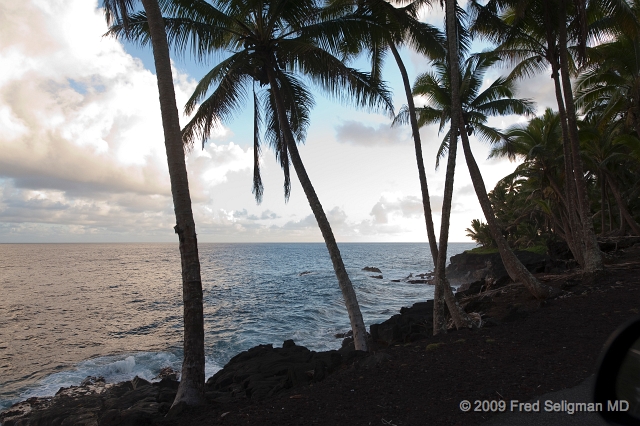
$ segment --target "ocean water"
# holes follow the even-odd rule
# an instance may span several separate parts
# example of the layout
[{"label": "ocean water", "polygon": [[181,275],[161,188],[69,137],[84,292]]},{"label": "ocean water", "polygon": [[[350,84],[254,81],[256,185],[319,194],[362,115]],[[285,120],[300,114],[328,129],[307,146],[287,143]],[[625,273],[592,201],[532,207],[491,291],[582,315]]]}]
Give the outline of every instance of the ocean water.
[{"label": "ocean water", "polygon": [[[62,386],[78,385],[86,376],[103,376],[109,382],[128,380],[137,375],[152,381],[162,367],[169,366],[179,371],[182,357],[182,322],[180,258],[177,244],[0,244],[0,411],[27,397],[53,395]],[[342,340],[333,335],[350,329],[344,304],[325,245],[321,243],[267,243],[263,244],[199,244],[204,296],[206,363],[208,377],[214,374],[234,355],[255,345],[272,343],[276,347],[289,338],[313,350],[338,349]],[[340,243],[341,253],[357,294],[366,325],[383,321],[405,306],[432,298],[433,286],[390,281],[433,270],[433,265],[427,244],[413,243]],[[474,243],[452,243],[449,248],[449,256],[474,247]],[[383,279],[370,278],[374,274],[362,270],[366,265],[381,268]]]}]

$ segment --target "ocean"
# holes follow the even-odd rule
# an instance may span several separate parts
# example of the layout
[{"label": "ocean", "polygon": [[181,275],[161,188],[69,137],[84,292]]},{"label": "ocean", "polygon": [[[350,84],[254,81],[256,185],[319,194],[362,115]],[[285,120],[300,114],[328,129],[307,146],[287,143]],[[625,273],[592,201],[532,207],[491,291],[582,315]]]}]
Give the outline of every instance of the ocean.
[{"label": "ocean", "polygon": [[[0,244],[0,411],[27,397],[54,395],[60,387],[77,385],[88,376],[103,376],[108,383],[128,380],[137,375],[151,381],[166,365],[180,371],[182,352],[182,305],[180,260],[177,242],[164,244]],[[316,351],[340,348],[341,340],[334,335],[350,330],[347,314],[325,245],[321,243],[204,244],[199,245],[204,296],[206,377],[210,377],[237,353],[259,344],[280,346],[287,338]],[[427,243],[347,243],[339,245],[346,267],[356,291],[366,326],[386,320],[402,307],[432,298],[433,286],[390,281],[434,270]],[[472,243],[451,243],[448,257],[476,246]],[[375,274],[362,270],[367,265],[382,270],[383,279],[371,278]]]}]

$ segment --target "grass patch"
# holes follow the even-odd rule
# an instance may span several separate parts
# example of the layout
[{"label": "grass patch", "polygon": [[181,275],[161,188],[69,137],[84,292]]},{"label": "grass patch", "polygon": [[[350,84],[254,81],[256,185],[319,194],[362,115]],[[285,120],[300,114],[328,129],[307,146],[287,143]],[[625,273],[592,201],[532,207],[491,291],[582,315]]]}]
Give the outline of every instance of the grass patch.
[{"label": "grass patch", "polygon": [[[498,249],[493,247],[477,247],[470,250],[466,250],[465,253],[474,254],[494,254],[499,253]],[[516,249],[519,250],[526,251],[538,254],[543,255],[547,254],[547,247],[543,245],[534,246],[522,249]]]},{"label": "grass patch", "polygon": [[526,251],[534,253],[541,255],[546,255],[547,253],[547,247],[543,245],[539,245],[537,246],[529,247],[522,250],[525,251]]},{"label": "grass patch", "polygon": [[431,351],[435,350],[439,347],[445,344],[443,343],[433,343],[426,346],[426,351]]},{"label": "grass patch", "polygon": [[477,247],[475,248],[470,250],[466,250],[465,253],[476,254],[491,254],[498,253],[498,249],[497,248],[489,247]]}]

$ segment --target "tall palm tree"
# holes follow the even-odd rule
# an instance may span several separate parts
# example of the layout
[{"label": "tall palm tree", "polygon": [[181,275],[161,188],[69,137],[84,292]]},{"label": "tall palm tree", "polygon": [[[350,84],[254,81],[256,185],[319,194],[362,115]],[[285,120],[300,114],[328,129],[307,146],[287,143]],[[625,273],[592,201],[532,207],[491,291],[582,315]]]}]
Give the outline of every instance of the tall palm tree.
[{"label": "tall palm tree", "polygon": [[[504,137],[499,131],[486,125],[488,117],[494,115],[522,114],[527,115],[533,114],[533,104],[527,99],[513,99],[514,81],[508,78],[497,78],[486,90],[480,91],[486,71],[499,59],[495,56],[477,54],[467,59],[464,71],[459,75],[460,87],[460,106],[456,113],[451,93],[453,84],[447,70],[447,64],[435,62],[435,73],[426,73],[418,77],[414,86],[414,94],[426,96],[431,105],[418,109],[418,122],[422,125],[438,123],[441,130],[452,117],[458,117],[460,123],[458,131],[474,188],[493,238],[497,245],[507,272],[514,281],[521,281],[533,295],[539,298],[545,298],[550,295],[548,287],[539,283],[520,262],[508,245],[497,222],[479,169],[470,149],[469,135],[475,134],[480,138],[491,143],[497,143]],[[445,136],[438,155],[443,156],[455,148],[456,142],[452,139],[450,130]],[[401,113],[400,119],[405,120],[408,112],[405,108]]]},{"label": "tall palm tree", "polygon": [[[383,62],[387,49],[391,52],[400,72],[404,87],[413,139],[422,198],[423,210],[431,254],[434,264],[438,261],[438,243],[436,239],[428,186],[422,151],[422,144],[415,113],[415,107],[408,73],[398,50],[398,46],[407,45],[431,59],[443,59],[446,53],[445,38],[437,28],[418,21],[418,14],[421,7],[430,5],[431,0],[402,1],[397,0],[392,3],[406,5],[397,7],[384,0],[330,0],[331,5],[350,6],[354,15],[371,22],[376,30],[362,35],[362,40],[351,39],[347,50],[356,53],[362,48],[369,54],[372,66],[372,75],[380,76]],[[444,289],[447,305],[457,328],[469,327],[472,323],[471,319],[457,302],[447,281]],[[461,43],[466,47],[468,40],[464,37]]]},{"label": "tall palm tree", "polygon": [[[183,142],[191,145],[200,139],[204,143],[214,125],[231,117],[248,93],[253,92],[255,169],[254,174],[254,193],[259,202],[262,192],[257,156],[260,150],[260,128],[264,126],[264,135],[275,150],[285,174],[285,198],[289,196],[289,163],[293,165],[325,241],[349,315],[356,349],[367,351],[366,330],[354,290],[346,270],[328,220],[298,152],[297,143],[304,141],[313,99],[303,79],[314,84],[339,99],[374,110],[393,112],[390,94],[379,80],[347,66],[335,55],[350,37],[368,31],[372,26],[364,21],[338,15],[335,10],[322,9],[318,0],[237,0],[219,1],[189,0],[175,7],[167,6],[165,24],[170,39],[178,49],[188,46],[201,58],[225,48],[230,55],[209,71],[199,83],[185,107],[185,112],[195,114],[183,130]],[[146,17],[139,14],[133,24],[132,37],[142,42],[146,40]]]},{"label": "tall palm tree", "polygon": [[[204,340],[203,297],[195,225],[192,212],[185,158],[173,83],[169,51],[162,15],[157,0],[141,0],[148,19],[148,31],[152,46],[157,78],[166,150],[176,222],[174,230],[178,234],[182,268],[184,332],[184,357],[182,367],[180,384],[172,408],[181,403],[189,405],[198,405],[204,402],[205,363]],[[105,15],[108,23],[121,25],[128,33],[130,21],[129,17],[134,5],[134,0],[104,0]]]},{"label": "tall palm tree", "polygon": [[[570,79],[576,67],[573,56],[569,52],[569,42],[577,45],[578,58],[581,62],[588,35],[596,37],[598,29],[602,33],[607,17],[622,15],[622,1],[586,2],[577,0],[572,3],[564,0],[543,1],[539,0],[490,0],[484,5],[472,0],[471,4],[475,17],[474,30],[499,44],[495,51],[515,66],[511,75],[518,78],[529,76],[550,66],[562,125],[565,174],[571,177],[565,181],[565,196],[570,206],[570,228],[567,234],[567,241],[575,258],[582,265],[584,273],[592,273],[602,269],[602,258],[596,239],[590,212],[577,131],[577,121]],[[586,27],[588,11],[594,21],[590,27]]]},{"label": "tall palm tree", "polygon": [[[419,22],[418,17],[419,8],[431,2],[422,0],[412,1],[401,7],[397,7],[384,0],[331,0],[332,5],[340,4],[351,7],[354,15],[369,21],[374,24],[377,31],[363,34],[363,41],[349,40],[356,45],[355,50],[363,46],[370,56],[373,75],[380,76],[383,61],[387,50],[391,52],[401,75],[409,111],[416,111],[411,90],[411,85],[407,70],[397,48],[403,45],[407,45],[431,59],[443,59],[446,51],[443,47],[445,39],[438,29],[428,24]],[[436,260],[438,251],[434,228],[427,180],[422,153],[422,144],[416,119],[410,120],[423,202],[423,208],[432,258]]]}]

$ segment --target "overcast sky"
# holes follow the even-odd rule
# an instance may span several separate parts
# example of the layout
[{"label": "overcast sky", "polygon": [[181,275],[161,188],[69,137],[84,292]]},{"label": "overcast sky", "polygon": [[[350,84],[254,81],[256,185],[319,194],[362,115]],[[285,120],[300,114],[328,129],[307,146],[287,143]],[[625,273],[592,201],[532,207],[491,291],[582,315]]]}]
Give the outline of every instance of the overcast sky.
[{"label": "overcast sky", "polygon": [[[0,0],[0,242],[177,242],[173,229],[174,220],[155,76],[149,52],[102,36],[108,30],[97,0]],[[306,143],[299,151],[339,242],[427,241],[413,144],[408,127],[391,128],[388,116],[360,111],[327,98],[315,89],[316,101]],[[186,156],[197,232],[200,242],[323,241],[307,202],[292,168],[292,191],[288,204],[283,200],[283,175],[273,153],[265,147],[261,158],[265,190],[262,204],[257,205],[252,194],[252,106],[248,106],[216,132],[203,150],[197,148]],[[473,218],[483,218],[461,154],[456,172],[450,241],[468,241],[464,230]],[[435,154],[442,137],[434,126],[421,129],[425,162],[437,229],[439,225],[445,166],[435,171]],[[181,109],[208,65],[194,66],[189,57],[175,59],[174,74],[178,105]],[[472,140],[474,152],[489,188],[516,167],[507,160],[486,160],[487,147]],[[542,75],[522,83],[519,96],[536,99],[539,113],[555,103],[549,75]],[[397,110],[405,103],[398,71],[389,60],[385,69]],[[428,61],[412,52],[402,51],[412,80],[428,68]],[[490,124],[502,128],[525,119],[513,116],[491,119]],[[425,10],[424,21],[441,26],[442,10]],[[497,69],[487,76],[492,80],[505,71]]]}]

